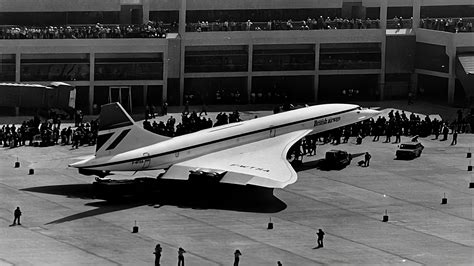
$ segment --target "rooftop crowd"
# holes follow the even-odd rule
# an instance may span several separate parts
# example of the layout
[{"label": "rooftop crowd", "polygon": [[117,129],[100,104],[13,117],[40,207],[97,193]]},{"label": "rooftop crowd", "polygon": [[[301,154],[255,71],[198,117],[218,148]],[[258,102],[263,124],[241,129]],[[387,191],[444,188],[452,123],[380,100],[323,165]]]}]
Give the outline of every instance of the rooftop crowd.
[{"label": "rooftop crowd", "polygon": [[463,32],[473,32],[473,24],[474,18],[423,18],[420,22],[420,27],[423,28],[441,31],[445,31],[454,33]]},{"label": "rooftop crowd", "polygon": [[[4,26],[0,27],[0,39],[86,39],[109,38],[165,38],[166,34],[177,27],[177,23],[167,24],[152,21],[141,25],[106,25],[98,23],[94,25],[74,25],[52,26]],[[333,18],[321,16],[317,18],[309,18],[305,20],[270,20],[266,22],[238,21],[217,21],[213,22],[205,21],[199,21],[195,23],[188,23],[185,31],[192,32],[225,31],[294,30],[319,30],[342,29],[363,29],[380,28],[380,19],[360,18],[355,19],[341,18],[337,17]],[[473,18],[423,18],[420,22],[421,28],[452,32],[472,32]],[[411,28],[412,18],[404,19],[401,17],[396,17],[392,20],[387,20],[387,28]]]},{"label": "rooftop crowd", "polygon": [[170,31],[168,26],[165,25],[161,22],[154,22],[150,21],[149,23],[140,25],[105,25],[98,23],[94,25],[76,25],[54,26],[8,26],[0,27],[0,39],[86,39],[109,38],[165,38],[167,33]]},{"label": "rooftop crowd", "polygon": [[272,20],[265,22],[252,22],[250,19],[244,22],[226,21],[215,21],[217,22],[199,21],[196,23],[190,23],[186,25],[187,31],[195,32],[218,31],[236,31],[281,30],[311,30],[334,29],[358,29],[379,28],[380,23],[380,19],[363,19],[331,18],[330,17],[324,18],[321,16],[317,18],[309,18],[305,20],[298,20],[298,21],[290,19],[285,21],[279,20]]}]

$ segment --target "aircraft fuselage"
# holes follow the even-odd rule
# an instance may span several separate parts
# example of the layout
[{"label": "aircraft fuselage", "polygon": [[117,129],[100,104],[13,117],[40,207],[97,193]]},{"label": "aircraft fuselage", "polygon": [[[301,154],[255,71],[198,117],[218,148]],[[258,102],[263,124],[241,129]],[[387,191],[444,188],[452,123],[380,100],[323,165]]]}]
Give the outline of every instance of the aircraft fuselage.
[{"label": "aircraft fuselage", "polygon": [[373,111],[368,109],[361,109],[358,105],[346,104],[324,104],[294,110],[245,121],[215,127],[176,137],[144,147],[128,151],[112,156],[94,158],[82,164],[81,168],[94,170],[113,171],[135,171],[157,169],[165,169],[174,164],[218,151],[281,135],[298,130],[307,129],[312,130],[310,134],[318,133],[361,121],[370,117]]}]

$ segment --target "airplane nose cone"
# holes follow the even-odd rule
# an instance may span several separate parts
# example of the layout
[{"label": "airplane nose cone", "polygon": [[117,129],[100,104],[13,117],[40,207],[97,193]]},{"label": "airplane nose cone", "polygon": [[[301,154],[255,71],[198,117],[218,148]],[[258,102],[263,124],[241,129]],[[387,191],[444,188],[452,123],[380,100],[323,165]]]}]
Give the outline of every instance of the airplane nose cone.
[{"label": "airplane nose cone", "polygon": [[363,120],[378,116],[379,115],[381,114],[381,111],[376,110],[372,109],[364,109],[360,111],[360,115],[359,120]]},{"label": "airplane nose cone", "polygon": [[381,114],[381,111],[376,110],[372,109],[366,109],[365,111],[367,115],[369,115],[373,117]]}]

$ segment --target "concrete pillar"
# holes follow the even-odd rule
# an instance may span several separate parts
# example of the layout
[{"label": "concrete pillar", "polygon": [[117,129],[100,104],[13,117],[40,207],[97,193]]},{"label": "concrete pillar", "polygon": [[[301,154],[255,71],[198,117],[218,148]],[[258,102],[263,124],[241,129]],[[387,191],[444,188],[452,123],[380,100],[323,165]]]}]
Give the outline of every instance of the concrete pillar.
[{"label": "concrete pillar", "polygon": [[446,54],[448,55],[449,59],[449,69],[448,90],[448,104],[452,105],[453,104],[454,104],[455,81],[456,77],[455,71],[456,51],[456,49],[454,43],[454,39],[453,37],[453,41],[447,44],[446,49]]},{"label": "concrete pillar", "polygon": [[314,48],[315,54],[315,72],[313,84],[313,99],[316,104],[318,102],[319,84],[319,68],[320,62],[319,64],[320,58],[320,43],[316,43]]},{"label": "concrete pillar", "polygon": [[167,102],[167,85],[168,75],[169,69],[168,71],[169,63],[168,65],[169,59],[168,61],[169,55],[167,54],[169,54],[168,50],[170,45],[168,40],[164,53],[163,54],[163,78],[162,93],[162,97],[161,101],[163,102]]},{"label": "concrete pillar", "polygon": [[385,74],[380,74],[378,78],[378,84],[379,100],[381,101],[385,100]]},{"label": "concrete pillar", "polygon": [[385,99],[385,84],[386,64],[386,36],[385,31],[384,29],[381,41],[381,71],[379,76],[378,85],[379,100],[381,100],[381,101]]},{"label": "concrete pillar", "polygon": [[253,70],[253,44],[251,43],[249,43],[248,48],[248,66],[247,85],[247,103],[250,103],[251,98],[252,86],[253,74],[252,76]]},{"label": "concrete pillar", "polygon": [[185,53],[185,40],[186,18],[186,0],[181,0],[181,2],[179,12],[179,25],[178,32],[181,37],[180,62],[180,74],[179,95],[179,105],[183,105],[184,85],[184,75]]},{"label": "concrete pillar", "polygon": [[[95,76],[94,78],[95,68],[95,54],[96,53],[92,52],[90,54],[90,61],[89,59],[90,65],[90,69],[89,88],[89,97],[88,112],[89,114],[93,114],[94,93],[94,84]],[[77,100],[77,95],[76,98]]]},{"label": "concrete pillar", "polygon": [[186,0],[180,0],[181,2],[180,8],[179,11],[179,27],[178,31],[181,36],[183,36],[185,32],[186,26]]},{"label": "concrete pillar", "polygon": [[21,55],[18,51],[15,55],[15,82],[19,83],[21,80]]},{"label": "concrete pillar", "polygon": [[144,106],[147,106],[148,104],[148,98],[147,100],[148,92],[148,85],[144,85],[143,88],[143,100]]},{"label": "concrete pillar", "polygon": [[[15,55],[15,81],[16,83],[20,83],[21,81],[21,55],[18,51]],[[19,116],[20,110],[19,106],[17,106],[13,109],[15,109],[15,116]]]},{"label": "concrete pillar", "polygon": [[150,0],[142,0],[142,6],[143,18],[143,22],[144,24],[148,22],[150,20],[149,16],[150,10]]},{"label": "concrete pillar", "polygon": [[387,22],[387,16],[388,4],[388,0],[380,0],[380,27],[382,30],[386,30]]},{"label": "concrete pillar", "polygon": [[455,83],[455,77],[451,76],[450,76],[448,80],[448,104],[452,105],[453,103],[454,105],[454,101]]},{"label": "concrete pillar", "polygon": [[418,90],[418,74],[416,73],[412,73],[410,77],[410,86],[409,90],[413,92],[417,92]]},{"label": "concrete pillar", "polygon": [[413,12],[412,16],[413,18],[412,25],[413,23],[412,28],[415,29],[419,28],[420,24],[421,8],[421,0],[413,0]]},{"label": "concrete pillar", "polygon": [[180,73],[179,80],[180,78],[179,89],[179,105],[183,105],[183,101],[185,81],[184,76],[185,57],[185,47],[184,42],[181,42],[181,48],[180,55],[181,53],[180,60]]}]

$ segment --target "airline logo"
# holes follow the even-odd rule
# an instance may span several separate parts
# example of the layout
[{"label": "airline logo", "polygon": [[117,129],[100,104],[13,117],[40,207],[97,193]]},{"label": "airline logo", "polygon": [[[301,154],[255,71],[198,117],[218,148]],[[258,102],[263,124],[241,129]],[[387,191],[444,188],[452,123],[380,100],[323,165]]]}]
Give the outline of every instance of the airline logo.
[{"label": "airline logo", "polygon": [[314,121],[314,127],[327,124],[335,122],[338,122],[340,119],[339,115],[338,117],[334,117],[327,119],[329,118],[319,119]]}]

